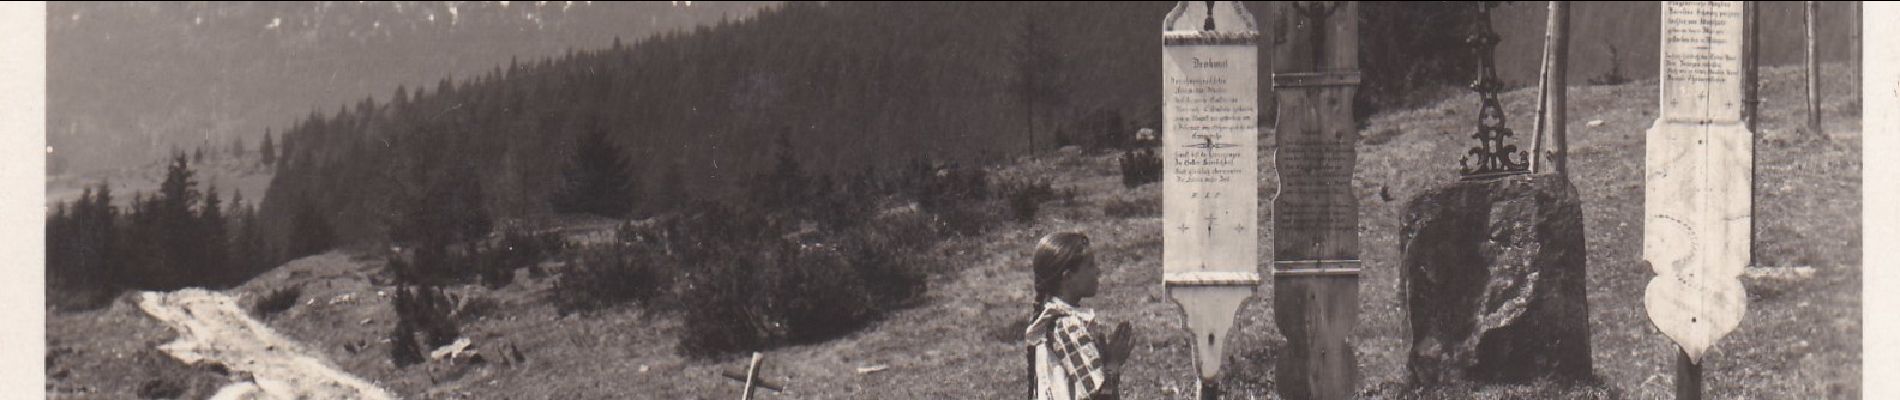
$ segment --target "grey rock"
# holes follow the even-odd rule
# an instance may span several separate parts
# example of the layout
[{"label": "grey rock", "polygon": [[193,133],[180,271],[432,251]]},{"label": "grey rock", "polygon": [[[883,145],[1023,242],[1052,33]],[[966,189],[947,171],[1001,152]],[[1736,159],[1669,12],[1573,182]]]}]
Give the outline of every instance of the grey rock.
[{"label": "grey rock", "polygon": [[1401,237],[1401,288],[1412,338],[1407,365],[1412,383],[1426,386],[1466,382],[1526,382],[1542,378],[1588,380],[1592,375],[1585,244],[1580,201],[1574,188],[1561,177],[1524,175],[1474,182],[1457,182],[1436,187],[1412,199],[1406,208]]}]

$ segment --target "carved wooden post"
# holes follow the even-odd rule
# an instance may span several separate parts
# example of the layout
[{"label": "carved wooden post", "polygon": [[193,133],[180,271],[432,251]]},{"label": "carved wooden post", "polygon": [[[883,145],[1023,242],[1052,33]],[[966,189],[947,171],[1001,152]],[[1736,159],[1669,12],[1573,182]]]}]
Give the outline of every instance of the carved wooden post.
[{"label": "carved wooden post", "polygon": [[1703,355],[1722,337],[1737,328],[1745,312],[1745,298],[1739,277],[1751,254],[1753,137],[1743,120],[1746,18],[1742,1],[1682,1],[1662,4],[1661,113],[1646,138],[1643,257],[1657,275],[1646,287],[1645,306],[1651,321],[1681,348],[1677,386],[1681,398],[1700,398]]},{"label": "carved wooden post", "polygon": [[1818,79],[1820,66],[1816,52],[1817,48],[1816,39],[1819,1],[1806,1],[1804,5],[1806,26],[1805,47],[1805,69],[1807,89],[1807,125],[1811,134],[1825,138],[1822,127],[1820,83]]},{"label": "carved wooden post", "polygon": [[1353,115],[1353,99],[1359,82],[1356,2],[1324,1],[1272,2],[1272,15],[1279,16],[1272,45],[1273,83],[1278,110],[1275,123],[1276,165],[1281,183],[1273,203],[1274,247],[1275,322],[1288,338],[1287,354],[1276,365],[1276,385],[1280,394],[1289,399],[1351,399],[1358,379],[1354,352],[1348,340],[1356,323],[1360,263],[1357,203],[1352,186],[1358,134]]},{"label": "carved wooden post", "polygon": [[1211,384],[1218,376],[1224,355],[1222,351],[1236,312],[1260,284],[1258,250],[1258,30],[1250,13],[1238,2],[1180,2],[1164,20],[1163,37],[1164,108],[1163,155],[1164,284],[1168,295],[1181,305],[1201,383],[1198,396],[1209,399],[1218,395]]}]

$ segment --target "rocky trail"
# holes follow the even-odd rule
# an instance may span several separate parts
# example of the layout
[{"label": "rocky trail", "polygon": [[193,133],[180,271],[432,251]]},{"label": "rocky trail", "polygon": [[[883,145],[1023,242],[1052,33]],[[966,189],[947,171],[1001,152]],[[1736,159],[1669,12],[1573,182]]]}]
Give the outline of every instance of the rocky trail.
[{"label": "rocky trail", "polygon": [[339,370],[293,341],[275,332],[243,311],[231,297],[217,292],[199,289],[185,289],[172,292],[146,292],[139,295],[139,308],[179,333],[178,340],[160,346],[161,351],[187,364],[206,362],[220,365],[234,374],[245,378],[220,390],[212,399],[394,399],[393,395],[374,384]]}]

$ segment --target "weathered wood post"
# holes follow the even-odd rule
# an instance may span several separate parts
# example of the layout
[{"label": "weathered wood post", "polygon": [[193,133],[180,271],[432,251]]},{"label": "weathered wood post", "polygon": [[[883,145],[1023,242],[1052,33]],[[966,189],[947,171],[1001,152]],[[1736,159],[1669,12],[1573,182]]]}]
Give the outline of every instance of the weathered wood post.
[{"label": "weathered wood post", "polygon": [[1677,385],[1679,398],[1700,398],[1703,355],[1715,342],[1738,326],[1745,311],[1744,291],[1738,276],[1749,261],[1751,245],[1753,136],[1743,123],[1744,5],[1739,1],[1682,1],[1662,4],[1661,111],[1646,140],[1643,258],[1657,274],[1646,287],[1645,304],[1651,321],[1680,347]]},{"label": "weathered wood post", "polygon": [[1164,100],[1163,162],[1164,288],[1183,309],[1185,327],[1189,331],[1200,383],[1197,397],[1216,398],[1219,391],[1211,385],[1218,376],[1224,355],[1222,350],[1237,311],[1259,286],[1258,261],[1258,30],[1252,16],[1240,2],[1180,2],[1164,19],[1162,60]]},{"label": "weathered wood post", "polygon": [[1804,5],[1805,25],[1806,30],[1805,39],[1805,70],[1807,90],[1807,125],[1810,133],[1825,138],[1822,127],[1820,83],[1818,79],[1820,66],[1816,52],[1817,17],[1819,1],[1806,1]]},{"label": "weathered wood post", "polygon": [[1548,78],[1545,95],[1543,100],[1545,112],[1543,130],[1549,132],[1553,142],[1554,154],[1552,158],[1555,174],[1560,175],[1567,175],[1567,111],[1567,70],[1569,31],[1569,13],[1571,1],[1551,1],[1549,5],[1548,28],[1548,40],[1546,46]]},{"label": "weathered wood post", "polygon": [[[1760,68],[1760,5],[1750,2],[1744,2],[1744,12],[1746,22],[1743,29],[1746,39],[1743,48],[1744,57],[1743,74],[1743,115],[1745,128],[1751,133],[1751,159],[1755,158],[1759,140],[1759,108],[1761,104],[1759,72]],[[1759,167],[1750,163],[1750,181],[1755,181],[1759,176]],[[1754,242],[1759,229],[1751,219],[1750,242]],[[1756,256],[1751,249],[1747,265],[1758,265]],[[1750,214],[1753,215],[1755,205],[1751,202]],[[1754,188],[1751,184],[1750,198],[1754,196]]]},{"label": "weathered wood post", "polygon": [[1853,78],[1855,83],[1851,85],[1853,89],[1853,98],[1857,103],[1863,101],[1862,85],[1859,83],[1864,73],[1862,54],[1863,8],[1863,1],[1851,1],[1852,12],[1851,16],[1852,22],[1850,33],[1850,67],[1854,71]]},{"label": "weathered wood post", "polygon": [[1351,399],[1358,379],[1354,351],[1348,340],[1356,323],[1360,271],[1357,200],[1352,185],[1359,134],[1353,111],[1354,96],[1359,83],[1357,2],[1341,1],[1272,2],[1271,15],[1276,17],[1271,59],[1277,110],[1275,123],[1276,163],[1280,184],[1273,205],[1274,239],[1274,313],[1276,324],[1287,337],[1287,352],[1276,365],[1276,390],[1288,399]]}]

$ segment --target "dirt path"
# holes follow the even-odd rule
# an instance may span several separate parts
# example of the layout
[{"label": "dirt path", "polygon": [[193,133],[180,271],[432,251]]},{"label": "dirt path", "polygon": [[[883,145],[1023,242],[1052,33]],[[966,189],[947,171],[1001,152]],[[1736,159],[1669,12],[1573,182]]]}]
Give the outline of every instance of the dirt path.
[{"label": "dirt path", "polygon": [[206,361],[218,363],[230,370],[250,374],[252,382],[240,382],[220,392],[219,398],[391,399],[395,397],[380,387],[336,369],[327,362],[312,355],[298,344],[276,333],[244,312],[232,298],[216,292],[198,289],[186,289],[173,292],[143,292],[138,303],[144,311],[179,332],[179,340],[159,346],[160,350],[188,364]]}]

